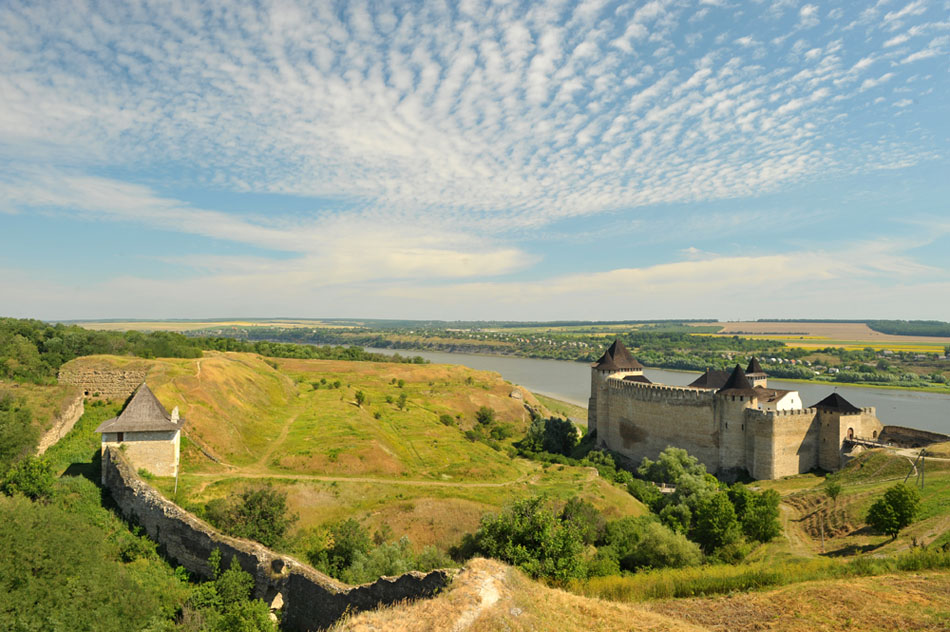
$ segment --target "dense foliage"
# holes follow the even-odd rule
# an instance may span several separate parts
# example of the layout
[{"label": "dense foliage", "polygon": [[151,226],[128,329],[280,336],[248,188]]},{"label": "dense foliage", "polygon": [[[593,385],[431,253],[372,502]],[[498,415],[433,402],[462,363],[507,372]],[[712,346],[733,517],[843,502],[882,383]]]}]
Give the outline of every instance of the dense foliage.
[{"label": "dense foliage", "polygon": [[950,337],[950,322],[927,320],[871,320],[866,323],[871,329],[886,334],[937,337]]},{"label": "dense foliage", "polygon": [[451,560],[431,546],[426,547],[418,554],[414,553],[410,540],[405,536],[396,541],[392,540],[390,530],[377,531],[372,538],[363,526],[353,518],[309,530],[300,536],[298,547],[314,567],[331,576],[351,584],[359,584],[373,581],[382,576],[396,576],[413,570],[424,571],[452,566]]},{"label": "dense foliage", "polygon": [[22,398],[15,397],[13,392],[0,389],[0,473],[5,472],[10,465],[31,452],[36,444],[39,434],[38,430],[31,424],[33,414]]}]

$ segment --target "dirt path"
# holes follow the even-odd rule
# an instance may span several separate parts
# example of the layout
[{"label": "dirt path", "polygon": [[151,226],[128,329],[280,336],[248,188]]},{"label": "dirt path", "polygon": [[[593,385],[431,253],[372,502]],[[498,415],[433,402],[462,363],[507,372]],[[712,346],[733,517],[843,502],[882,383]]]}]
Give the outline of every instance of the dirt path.
[{"label": "dirt path", "polygon": [[499,601],[501,595],[498,587],[504,583],[504,568],[495,573],[479,573],[477,586],[479,601],[468,608],[457,618],[452,630],[454,632],[462,632],[468,629],[483,612]]},{"label": "dirt path", "polygon": [[792,505],[782,502],[779,507],[782,522],[783,532],[789,543],[790,548],[794,553],[809,557],[815,555],[816,551],[812,540],[804,531],[801,525],[802,516],[800,511]]},{"label": "dirt path", "polygon": [[260,469],[262,470],[266,468],[266,464],[268,460],[277,449],[282,446],[288,435],[292,425],[304,411],[299,409],[295,414],[286,421],[282,427],[280,432],[275,440],[271,442],[258,460],[250,468],[256,470]]},{"label": "dirt path", "polygon": [[200,478],[215,479],[241,478],[260,479],[264,478],[290,480],[309,480],[329,482],[343,482],[381,484],[432,487],[477,488],[500,488],[525,483],[532,483],[533,476],[527,473],[516,479],[501,482],[469,483],[445,481],[408,480],[364,477],[350,477],[298,474],[290,474],[271,472],[247,471],[238,469],[229,473],[190,472],[186,475]]}]

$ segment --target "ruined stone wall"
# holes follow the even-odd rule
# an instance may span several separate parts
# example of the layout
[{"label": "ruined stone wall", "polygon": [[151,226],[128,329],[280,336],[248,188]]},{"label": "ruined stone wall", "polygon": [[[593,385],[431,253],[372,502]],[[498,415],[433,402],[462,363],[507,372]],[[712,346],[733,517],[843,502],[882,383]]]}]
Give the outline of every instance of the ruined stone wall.
[{"label": "ruined stone wall", "polygon": [[255,542],[225,536],[206,523],[166,499],[139,477],[119,450],[106,449],[102,458],[103,481],[123,515],[143,527],[152,539],[159,543],[166,555],[196,575],[207,578],[211,575],[207,560],[214,549],[221,550],[223,567],[228,567],[235,557],[243,569],[251,574],[255,582],[253,596],[271,602],[279,594],[283,601],[282,629],[297,632],[323,629],[332,625],[346,612],[356,612],[405,600],[433,596],[449,582],[449,572],[440,570],[427,573],[412,572],[393,578],[382,578],[373,583],[354,587],[345,585],[287,556],[278,554]]},{"label": "ruined stone wall", "polygon": [[130,369],[126,370],[114,369],[99,369],[64,367],[59,374],[59,383],[80,386],[85,396],[94,396],[97,392],[102,398],[123,400],[129,397],[140,384],[145,381],[147,369]]},{"label": "ruined stone wall", "polygon": [[123,432],[123,441],[119,442],[117,433],[103,433],[101,447],[103,454],[107,448],[119,449],[136,472],[142,468],[157,476],[176,476],[179,460],[180,430],[160,432]]},{"label": "ruined stone wall", "polygon": [[606,446],[638,463],[644,457],[655,459],[662,450],[671,445],[686,449],[713,473],[719,468],[719,434],[713,408],[713,393],[690,388],[654,385],[610,379],[606,390],[607,404],[604,418],[598,418],[598,428],[606,428]]},{"label": "ruined stone wall", "polygon": [[935,443],[950,441],[950,436],[944,434],[893,425],[883,426],[882,430],[879,434],[879,438],[882,442],[895,444],[902,447],[919,448]]},{"label": "ruined stone wall", "polygon": [[755,435],[755,447],[748,472],[756,479],[772,479],[807,472],[818,466],[820,425],[815,408],[789,411],[763,411],[755,409],[748,409],[745,414],[746,425]]},{"label": "ruined stone wall", "polygon": [[54,421],[53,426],[40,438],[37,448],[37,455],[41,455],[70,431],[81,417],[84,413],[84,397],[80,392],[59,414]]}]

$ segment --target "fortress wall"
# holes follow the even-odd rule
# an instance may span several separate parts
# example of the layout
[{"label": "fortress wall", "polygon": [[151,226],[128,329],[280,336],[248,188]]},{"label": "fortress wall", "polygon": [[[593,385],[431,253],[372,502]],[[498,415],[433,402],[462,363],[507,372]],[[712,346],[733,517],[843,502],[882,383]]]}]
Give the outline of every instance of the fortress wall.
[{"label": "fortress wall", "polygon": [[854,433],[856,437],[868,439],[878,439],[884,430],[884,426],[880,420],[876,417],[876,409],[873,407],[865,407],[861,409],[861,414],[854,421]]},{"label": "fortress wall", "polygon": [[125,458],[137,472],[140,467],[157,476],[176,476],[179,459],[180,431],[124,432],[124,441],[118,442],[117,433],[103,433],[101,447],[103,455],[108,448],[121,450]]},{"label": "fortress wall", "polygon": [[694,389],[608,380],[606,424],[599,420],[599,425],[607,428],[606,439],[608,447],[637,462],[646,457],[653,459],[669,445],[684,448],[706,465],[710,471],[717,471],[719,464],[719,438],[713,410],[713,398],[711,392]]},{"label": "fortress wall", "polygon": [[817,410],[811,409],[780,411],[764,411],[750,409],[745,413],[746,422],[755,434],[755,448],[750,471],[753,477],[759,479],[772,479],[806,472],[818,466],[818,458],[820,427]]},{"label": "fortress wall", "polygon": [[718,474],[728,476],[737,474],[744,470],[751,471],[750,457],[752,453],[747,451],[745,421],[745,411],[754,400],[747,396],[724,395],[714,399],[715,417],[720,436]]},{"label": "fortress wall", "polygon": [[944,434],[904,427],[887,425],[883,427],[882,431],[879,435],[879,439],[884,442],[894,443],[899,446],[915,448],[924,447],[933,443],[950,441],[950,436]]},{"label": "fortress wall", "polygon": [[110,399],[125,399],[130,396],[139,385],[146,380],[147,369],[131,369],[127,370],[109,369],[62,368],[58,377],[60,383],[79,386],[86,396],[98,396]]},{"label": "fortress wall", "polygon": [[37,448],[37,455],[41,455],[70,431],[81,417],[84,413],[84,398],[80,392],[76,397],[67,407],[58,414],[51,428],[40,438]]},{"label": "fortress wall", "polygon": [[272,602],[278,594],[283,598],[282,629],[302,632],[330,627],[347,612],[356,612],[411,599],[430,597],[446,586],[450,578],[449,571],[439,570],[427,573],[411,572],[394,578],[381,578],[375,582],[353,587],[341,583],[287,556],[276,553],[255,542],[226,536],[165,498],[139,477],[120,451],[110,448],[104,452],[102,462],[104,486],[108,489],[122,514],[128,519],[142,526],[152,539],[159,543],[166,555],[196,575],[207,578],[211,575],[207,559],[216,548],[222,552],[222,567],[228,568],[233,557],[254,579],[254,597]]}]

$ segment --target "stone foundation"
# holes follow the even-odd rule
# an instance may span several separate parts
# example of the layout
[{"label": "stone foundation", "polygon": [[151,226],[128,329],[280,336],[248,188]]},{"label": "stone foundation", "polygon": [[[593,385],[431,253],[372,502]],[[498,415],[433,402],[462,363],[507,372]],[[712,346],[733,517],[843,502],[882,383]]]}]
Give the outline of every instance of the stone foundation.
[{"label": "stone foundation", "polygon": [[60,383],[79,386],[83,391],[83,395],[89,397],[96,396],[108,399],[118,399],[123,400],[129,397],[140,384],[144,382],[147,374],[147,369],[131,369],[127,370],[109,369],[63,368],[60,372],[58,378]]},{"label": "stone foundation", "polygon": [[440,570],[425,573],[413,572],[355,587],[343,584],[287,556],[276,553],[255,542],[226,536],[162,496],[137,475],[120,451],[108,447],[102,457],[103,481],[123,515],[143,527],[151,538],[158,542],[167,556],[197,576],[209,578],[208,556],[216,549],[221,551],[223,568],[228,568],[233,557],[254,579],[253,596],[273,604],[279,595],[283,603],[281,629],[302,632],[330,627],[345,613],[365,610],[402,601],[433,596],[446,586],[450,578],[450,571]]}]

